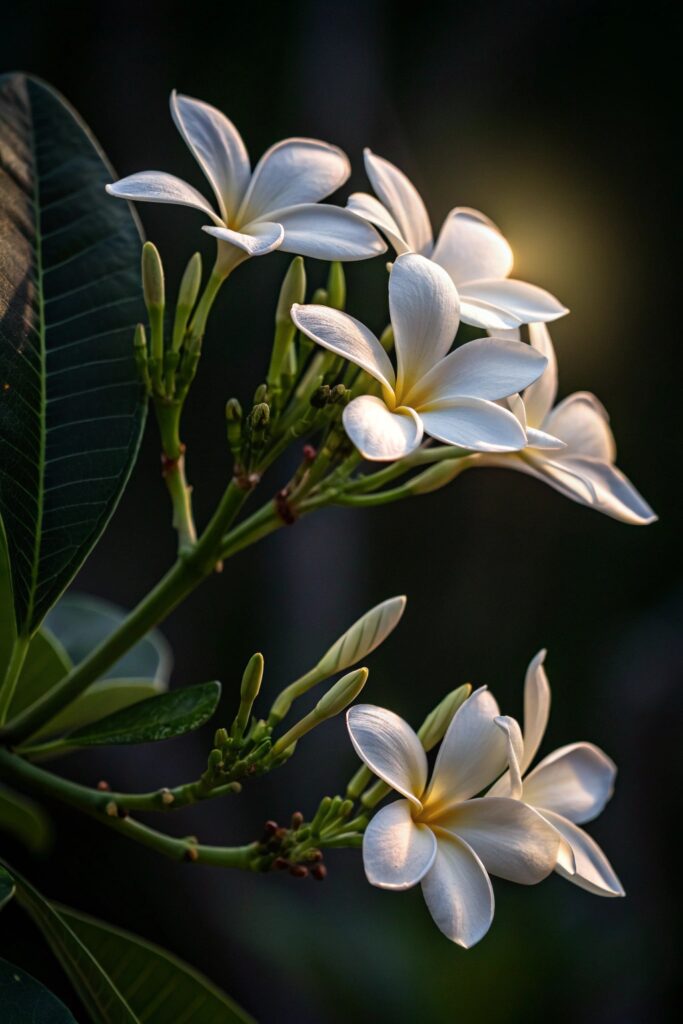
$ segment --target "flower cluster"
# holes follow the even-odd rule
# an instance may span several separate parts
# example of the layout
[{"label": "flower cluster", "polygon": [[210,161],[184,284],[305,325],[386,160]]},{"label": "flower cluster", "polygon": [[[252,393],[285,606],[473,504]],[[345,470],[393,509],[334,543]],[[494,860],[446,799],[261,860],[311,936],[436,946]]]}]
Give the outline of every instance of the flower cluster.
[{"label": "flower cluster", "polygon": [[402,797],[377,811],[364,834],[363,855],[366,874],[371,884],[391,890],[404,890],[420,883],[433,920],[446,936],[461,946],[470,947],[487,933],[494,914],[494,899],[489,874],[527,885],[539,882],[554,871],[588,891],[605,896],[623,896],[624,890],[602,850],[579,825],[597,817],[612,794],[616,767],[600,749],[589,743],[575,743],[552,752],[524,777],[543,739],[549,713],[550,690],[543,666],[545,652],[540,652],[529,665],[524,688],[524,732],[513,717],[501,716],[496,701],[486,688],[477,689],[457,710],[445,734],[429,782],[426,750],[408,723],[387,709],[359,704],[347,711],[347,725],[354,748],[369,769]]}]

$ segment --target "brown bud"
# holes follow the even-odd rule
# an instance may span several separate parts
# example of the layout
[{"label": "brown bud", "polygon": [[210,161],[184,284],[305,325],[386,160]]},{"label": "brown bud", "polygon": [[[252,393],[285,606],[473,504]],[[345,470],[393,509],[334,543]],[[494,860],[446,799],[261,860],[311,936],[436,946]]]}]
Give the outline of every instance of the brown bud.
[{"label": "brown bud", "polygon": [[327,869],[324,864],[320,863],[316,863],[311,869],[311,874],[314,879],[321,881],[325,879],[327,875]]},{"label": "brown bud", "polygon": [[109,783],[105,780],[100,780],[97,784],[97,789],[100,791],[109,791],[111,787],[110,787]]},{"label": "brown bud", "polygon": [[289,872],[292,876],[302,878],[307,877],[309,873],[308,868],[303,865],[299,864],[290,865]]},{"label": "brown bud", "polygon": [[295,831],[300,828],[304,821],[304,815],[298,811],[293,813],[291,820],[291,829]]},{"label": "brown bud", "polygon": [[323,860],[323,856],[322,852],[318,849],[311,849],[306,855],[307,860],[312,863],[317,863]]},{"label": "brown bud", "polygon": [[276,857],[272,865],[273,869],[278,870],[287,870],[290,866],[289,862],[283,857]]},{"label": "brown bud", "polygon": [[197,862],[199,858],[199,853],[194,845],[191,845],[186,848],[184,857],[188,861],[193,862]]}]

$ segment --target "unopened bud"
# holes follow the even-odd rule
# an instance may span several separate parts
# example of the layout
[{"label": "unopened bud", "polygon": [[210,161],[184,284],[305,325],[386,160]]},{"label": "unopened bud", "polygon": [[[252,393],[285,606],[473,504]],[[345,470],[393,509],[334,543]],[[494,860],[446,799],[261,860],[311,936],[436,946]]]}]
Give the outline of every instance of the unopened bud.
[{"label": "unopened bud", "polygon": [[310,404],[315,408],[323,408],[329,403],[331,395],[331,389],[329,385],[320,385],[313,393],[310,399]]},{"label": "unopened bud", "polygon": [[[248,724],[251,714],[253,705],[260,690],[264,669],[264,660],[262,654],[257,652],[252,656],[247,664],[242,678],[240,692],[240,706],[231,730],[233,737],[241,737]],[[254,738],[259,740],[258,736]]]},{"label": "unopened bud", "polygon": [[315,708],[315,716],[321,721],[335,716],[342,712],[359,695],[366,683],[369,674],[367,668],[361,668],[348,674],[334,684],[331,688],[318,702]]},{"label": "unopened bud", "polygon": [[328,304],[333,308],[339,310],[343,310],[346,302],[346,287],[345,276],[342,264],[337,261],[333,261],[330,265],[327,282]]},{"label": "unopened bud", "polygon": [[225,728],[222,727],[217,729],[214,735],[214,747],[221,749],[229,743],[229,734]]},{"label": "unopened bud", "polygon": [[250,424],[253,429],[263,428],[268,424],[270,417],[270,408],[268,404],[264,402],[260,402],[253,407],[250,414]]},{"label": "unopened bud", "polygon": [[321,863],[315,863],[310,870],[311,875],[315,880],[320,881],[324,880],[327,875],[327,869],[325,865]]},{"label": "unopened bud", "polygon": [[315,290],[312,299],[312,303],[314,304],[329,305],[329,298],[327,290],[323,288],[319,288]]},{"label": "unopened bud", "polygon": [[462,471],[472,464],[466,457],[469,453],[463,450],[461,456],[456,448],[457,454],[433,465],[416,476],[408,483],[407,490],[410,494],[415,496],[427,494],[442,488],[454,480]]},{"label": "unopened bud", "polygon": [[379,340],[385,351],[389,353],[394,349],[394,334],[392,325],[390,323],[382,333]]},{"label": "unopened bud", "polygon": [[330,395],[330,404],[345,404],[348,396],[350,396],[350,390],[346,388],[343,384],[337,384],[332,389]]},{"label": "unopened bud", "polygon": [[163,309],[165,302],[164,272],[160,255],[155,245],[148,241],[143,245],[141,262],[144,299],[148,310],[157,309]]},{"label": "unopened bud", "polygon": [[290,311],[293,304],[305,302],[306,276],[304,261],[302,257],[298,256],[291,262],[283,281],[280,291],[275,318],[275,325],[291,323]]},{"label": "unopened bud", "polygon": [[260,383],[254,392],[253,403],[255,405],[266,402],[268,397],[268,387],[266,383]]},{"label": "unopened bud", "polygon": [[173,328],[172,343],[172,349],[178,352],[182,346],[189,318],[195,305],[201,284],[202,266],[201,255],[197,252],[190,259],[185,269],[179,287]]},{"label": "unopened bud", "polygon": [[447,730],[456,712],[471,693],[472,687],[469,683],[461,686],[450,693],[431,711],[422,724],[417,734],[425,750],[429,751],[441,741]]}]

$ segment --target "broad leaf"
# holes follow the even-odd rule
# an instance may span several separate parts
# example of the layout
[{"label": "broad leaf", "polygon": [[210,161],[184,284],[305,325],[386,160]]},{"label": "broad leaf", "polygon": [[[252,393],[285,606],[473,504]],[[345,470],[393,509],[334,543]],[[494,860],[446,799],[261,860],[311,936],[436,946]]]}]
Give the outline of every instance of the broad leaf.
[{"label": "broad leaf", "polygon": [[42,627],[33,637],[20,675],[10,709],[12,715],[19,713],[46,693],[67,674],[72,665],[71,661],[62,646],[50,632]]},{"label": "broad leaf", "polygon": [[145,318],[138,273],[142,237],[128,204],[112,201],[103,190],[114,174],[85,125],[59,94],[41,82],[19,73],[0,78],[0,480],[0,510],[7,537],[16,623],[19,634],[33,633],[95,544],[115,508],[136,457],[146,406],[133,359],[134,325]]},{"label": "broad leaf", "polygon": [[4,1024],[76,1024],[75,1018],[61,1001],[39,982],[20,968],[0,958],[0,1004]]},{"label": "broad leaf", "polygon": [[131,1010],[126,1000],[93,955],[50,903],[23,878],[15,874],[16,898],[31,917],[46,939],[62,966],[94,1024],[140,1024],[139,1019]]},{"label": "broad leaf", "polygon": [[212,716],[220,699],[221,687],[219,682],[214,681],[177,690],[147,699],[133,706],[120,711],[68,735],[67,739],[68,745],[83,746],[121,744],[128,744],[163,740],[178,736],[198,728]]},{"label": "broad leaf", "polygon": [[252,1022],[251,1018],[224,993],[198,972],[163,949],[127,932],[64,907],[57,907],[61,916],[108,973],[139,1019],[147,1024],[226,1024]]},{"label": "broad leaf", "polygon": [[[75,665],[83,660],[89,652],[103,641],[117,628],[127,615],[127,611],[101,599],[78,593],[70,593],[63,596],[56,606],[48,614],[45,624],[59,640]],[[109,669],[104,678],[121,679],[156,679],[165,685],[168,681],[172,665],[172,659],[168,645],[163,636],[154,629]]]},{"label": "broad leaf", "polygon": [[31,742],[35,742],[45,737],[67,732],[98,721],[120,710],[134,705],[164,692],[164,688],[160,682],[153,680],[121,679],[123,680],[103,680],[90,686],[71,704],[66,707],[49,723],[31,737]]},{"label": "broad leaf", "polygon": [[40,806],[28,798],[0,784],[0,829],[14,836],[33,852],[42,852],[50,845],[52,834],[50,820]]},{"label": "broad leaf", "polygon": [[15,886],[13,878],[4,866],[0,865],[0,909],[2,909],[11,899],[14,894]]},{"label": "broad leaf", "polygon": [[16,627],[14,613],[9,560],[4,526],[0,515],[0,680],[4,679],[6,669],[10,659],[16,635]]}]

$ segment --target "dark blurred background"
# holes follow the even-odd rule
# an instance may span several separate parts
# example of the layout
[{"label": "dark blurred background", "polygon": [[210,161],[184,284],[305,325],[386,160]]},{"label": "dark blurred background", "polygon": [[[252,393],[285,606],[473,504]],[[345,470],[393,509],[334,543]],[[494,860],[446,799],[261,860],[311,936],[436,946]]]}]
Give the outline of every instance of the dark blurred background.
[{"label": "dark blurred background", "polygon": [[[468,679],[491,686],[506,712],[520,714],[523,673],[530,657],[544,645],[555,704],[545,750],[579,739],[595,740],[620,766],[616,796],[590,832],[602,843],[628,890],[626,900],[600,900],[555,877],[531,891],[496,881],[497,914],[487,939],[467,953],[447,942],[433,925],[419,893],[387,894],[367,885],[357,852],[329,853],[330,876],[323,885],[280,876],[256,877],[167,863],[77,817],[60,816],[54,858],[33,864],[16,848],[7,852],[47,894],[158,941],[205,971],[263,1022],[602,1022],[664,1020],[678,926],[671,837],[681,664],[681,547],[676,496],[681,450],[674,358],[678,351],[679,240],[674,225],[678,167],[672,153],[679,106],[674,6],[653,2],[629,14],[624,4],[591,2],[301,3],[9,4],[0,35],[0,71],[18,67],[48,79],[78,107],[121,174],[156,167],[206,186],[167,114],[171,87],[215,103],[235,121],[254,159],[272,142],[290,135],[315,135],[343,146],[355,166],[347,191],[366,188],[360,153],[366,144],[404,168],[424,195],[436,227],[453,204],[480,207],[502,226],[516,253],[516,275],[552,289],[573,311],[552,329],[560,360],[561,394],[593,389],[611,412],[621,464],[662,518],[651,528],[630,528],[571,503],[532,479],[504,471],[470,472],[447,490],[397,507],[320,513],[239,556],[163,625],[175,653],[175,683],[223,679],[227,721],[243,664],[256,648],[267,658],[266,699],[313,662],[329,641],[371,604],[400,591],[410,596],[400,631],[373,660],[367,700],[389,705],[416,725],[446,690]],[[277,254],[242,266],[220,296],[184,425],[197,518],[204,523],[230,472],[223,438],[223,402],[234,392],[246,401],[265,371],[276,292],[288,258]],[[258,835],[265,818],[313,811],[321,795],[339,790],[356,765],[340,719],[309,736],[288,766],[236,798],[186,812],[168,826],[215,842],[242,842]],[[109,530],[77,580],[78,588],[130,607],[170,564],[175,548],[151,421],[139,464]],[[200,772],[211,732],[176,741],[64,762],[63,771],[92,784],[103,775],[122,788],[173,784]],[[174,280],[193,248],[212,249],[193,211],[145,205],[139,211]],[[46,947],[15,906],[2,914],[0,951],[51,985],[84,1018]],[[382,260],[349,268],[349,309],[380,331],[386,319]],[[309,279],[319,284],[325,269],[309,261]]]}]

